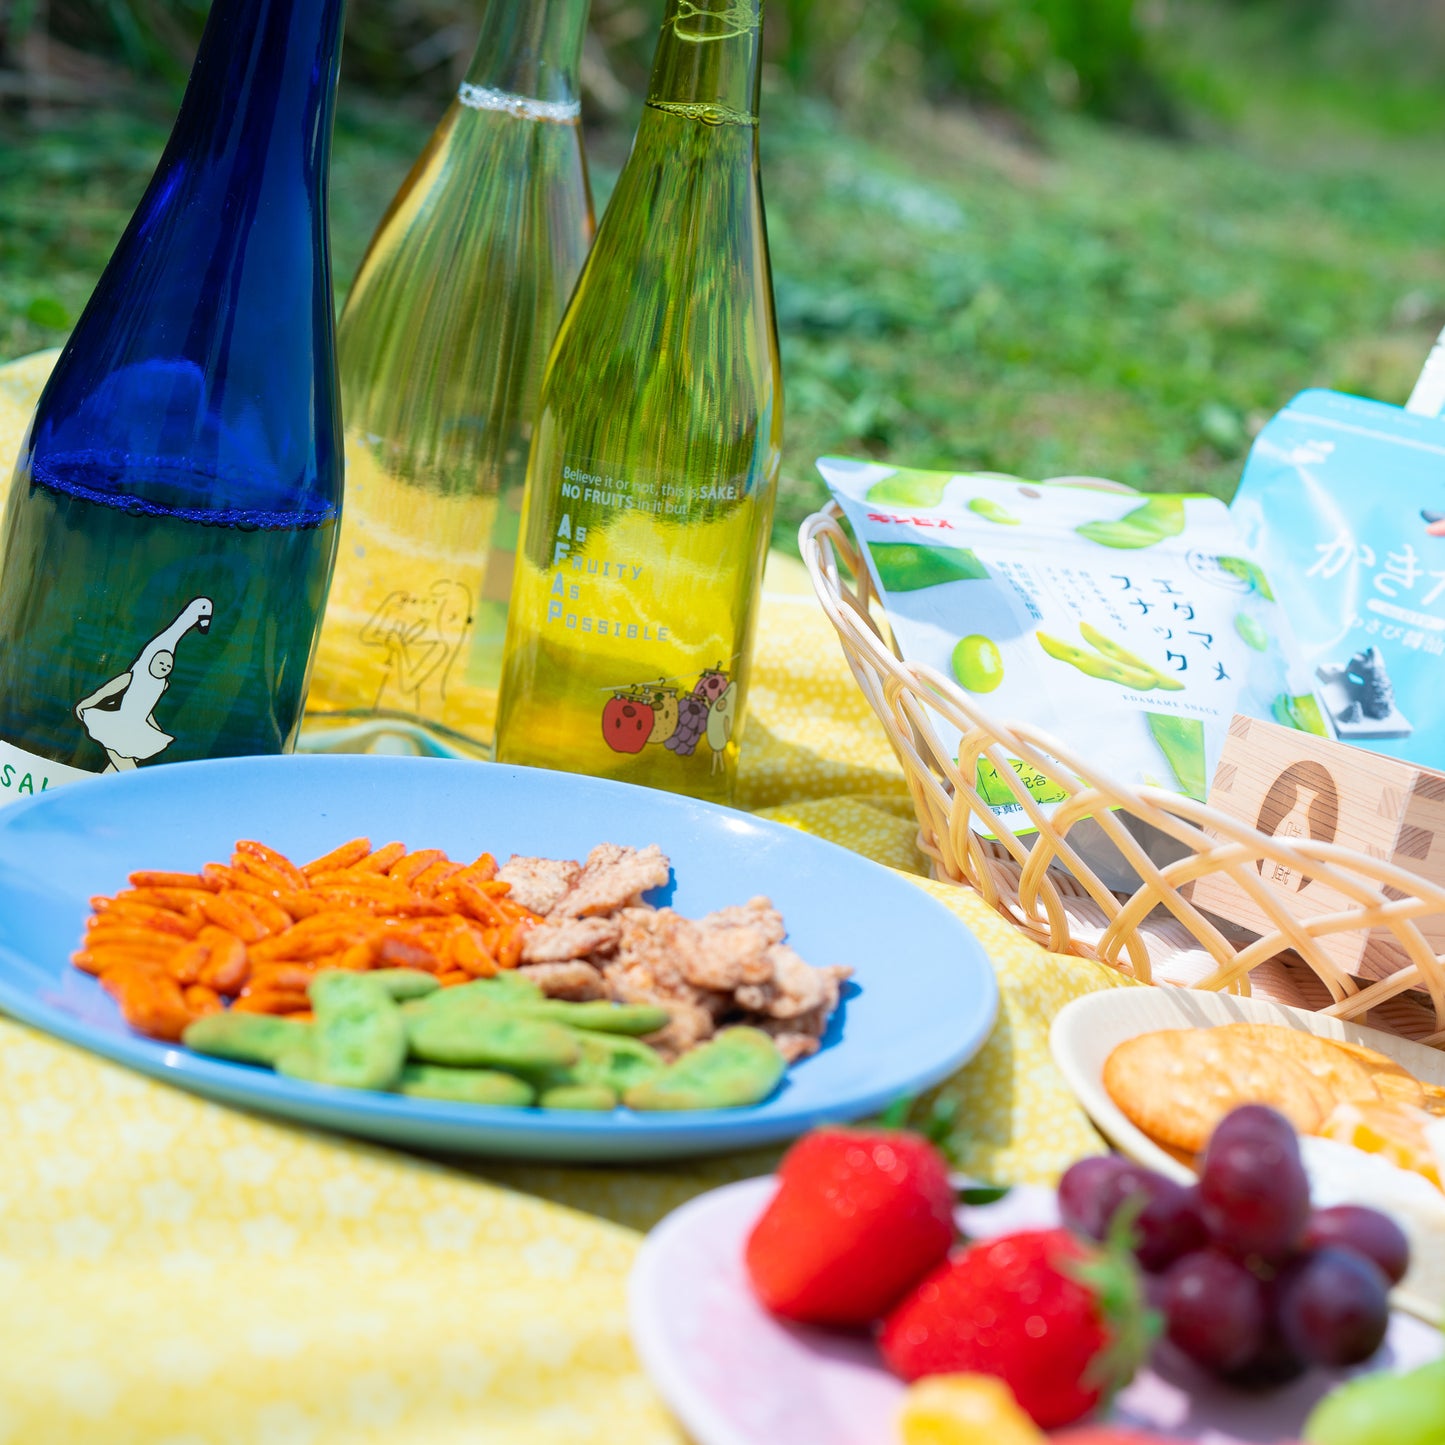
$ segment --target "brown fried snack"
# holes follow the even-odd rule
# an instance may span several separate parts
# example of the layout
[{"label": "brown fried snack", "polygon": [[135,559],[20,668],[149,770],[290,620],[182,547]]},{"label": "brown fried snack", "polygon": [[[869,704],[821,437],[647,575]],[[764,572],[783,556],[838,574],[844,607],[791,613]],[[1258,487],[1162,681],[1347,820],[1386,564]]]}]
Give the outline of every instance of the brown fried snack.
[{"label": "brown fried snack", "polygon": [[601,844],[590,852],[580,874],[568,892],[549,910],[548,919],[574,918],[608,915],[639,900],[646,891],[666,886],[671,874],[670,861],[654,843],[641,850],[614,844]]},{"label": "brown fried snack", "polygon": [[551,963],[524,964],[517,969],[518,975],[536,983],[546,996],[571,1001],[589,1001],[609,997],[600,970],[583,960]]},{"label": "brown fried snack", "polygon": [[544,918],[569,892],[582,872],[582,865],[574,860],[560,860],[514,855],[498,871],[497,878],[509,884],[509,897]]}]

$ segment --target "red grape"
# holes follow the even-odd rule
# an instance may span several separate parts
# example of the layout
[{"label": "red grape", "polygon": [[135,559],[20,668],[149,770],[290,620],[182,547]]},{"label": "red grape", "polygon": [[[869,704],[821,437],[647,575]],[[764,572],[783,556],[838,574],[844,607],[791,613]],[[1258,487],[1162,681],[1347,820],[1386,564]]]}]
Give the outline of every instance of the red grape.
[{"label": "red grape", "polygon": [[1216,1129],[1206,1151],[1199,1185],[1200,1213],[1212,1239],[1221,1248],[1241,1259],[1256,1256],[1268,1261],[1282,1261],[1297,1245],[1309,1216],[1309,1183],[1300,1158],[1298,1140],[1285,1119],[1262,1106],[1245,1106],[1228,1115]]},{"label": "red grape", "polygon": [[1129,1202],[1132,1212],[1133,1251],[1142,1267],[1150,1273],[1164,1269],[1176,1259],[1204,1246],[1208,1240],[1199,1213],[1196,1191],[1116,1156],[1097,1156],[1079,1161],[1066,1172],[1059,1184],[1059,1204],[1063,1222],[1076,1232],[1097,1240],[1105,1240],[1118,1211]]},{"label": "red grape", "polygon": [[1109,1215],[1104,1212],[1106,1204],[1110,1206],[1117,1202],[1109,1186],[1117,1176],[1135,1167],[1118,1155],[1108,1154],[1085,1157],[1072,1164],[1061,1178],[1058,1187],[1058,1204],[1063,1224],[1077,1234],[1097,1240],[1102,1240],[1107,1232]]},{"label": "red grape", "polygon": [[1410,1254],[1408,1238],[1393,1220],[1379,1211],[1359,1205],[1343,1205],[1316,1211],[1308,1220],[1301,1246],[1308,1252],[1328,1245],[1351,1250],[1375,1263],[1385,1275],[1390,1284],[1398,1284],[1408,1270]]},{"label": "red grape", "polygon": [[1142,1191],[1148,1201],[1135,1222],[1136,1242],[1134,1252],[1142,1269],[1151,1272],[1165,1270],[1176,1260],[1204,1247],[1208,1240],[1201,1213],[1197,1188],[1187,1188],[1158,1174],[1146,1173],[1142,1182]]},{"label": "red grape", "polygon": [[1195,1362],[1216,1373],[1228,1373],[1243,1368],[1259,1353],[1266,1327],[1266,1299],[1263,1285],[1245,1266],[1214,1250],[1202,1250],[1179,1259],[1164,1276],[1161,1302],[1168,1338]]},{"label": "red grape", "polygon": [[1376,1264],[1351,1250],[1327,1245],[1295,1264],[1280,1281],[1278,1313],[1281,1332],[1293,1350],[1309,1362],[1335,1368],[1361,1363],[1374,1354],[1385,1338],[1389,1318],[1388,1280]]},{"label": "red grape", "polygon": [[1261,1345],[1253,1357],[1238,1369],[1230,1372],[1226,1377],[1230,1383],[1242,1389],[1260,1390],[1276,1388],[1300,1376],[1307,1367],[1306,1362],[1296,1353],[1274,1323],[1267,1322]]}]

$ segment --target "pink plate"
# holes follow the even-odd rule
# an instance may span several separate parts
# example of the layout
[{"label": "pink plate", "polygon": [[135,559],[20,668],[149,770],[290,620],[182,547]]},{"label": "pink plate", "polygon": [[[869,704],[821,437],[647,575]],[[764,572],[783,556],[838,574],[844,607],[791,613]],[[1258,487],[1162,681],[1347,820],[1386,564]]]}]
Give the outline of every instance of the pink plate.
[{"label": "pink plate", "polygon": [[[630,1314],[633,1339],[652,1382],[699,1445],[889,1445],[904,1387],[882,1367],[870,1340],[781,1324],[761,1309],[748,1288],[742,1260],[745,1237],[776,1186],[772,1178],[761,1178],[730,1185],[696,1198],[663,1220],[644,1241],[630,1281]],[[1202,1445],[1250,1445],[1296,1439],[1310,1408],[1342,1375],[1315,1371],[1281,1391],[1244,1395],[1211,1382],[1180,1358],[1157,1359],[1154,1367],[1142,1372],[1116,1402],[1111,1420]],[[971,1237],[982,1237],[1058,1222],[1050,1191],[1020,1188],[992,1207],[960,1211],[960,1223]],[[1400,1369],[1423,1363],[1445,1351],[1439,1332],[1405,1314],[1395,1313],[1386,1343],[1370,1367]]]}]

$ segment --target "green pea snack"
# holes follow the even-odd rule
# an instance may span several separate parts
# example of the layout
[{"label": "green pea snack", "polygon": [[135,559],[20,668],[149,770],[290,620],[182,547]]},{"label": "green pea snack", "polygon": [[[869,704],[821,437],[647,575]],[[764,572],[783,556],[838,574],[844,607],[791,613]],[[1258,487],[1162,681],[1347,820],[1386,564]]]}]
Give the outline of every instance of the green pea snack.
[{"label": "green pea snack", "polygon": [[769,1035],[747,1026],[723,1029],[713,1039],[689,1051],[653,1077],[629,1088],[623,1097],[628,1107],[641,1111],[728,1108],[758,1104],[775,1090],[787,1066]]},{"label": "green pea snack", "polygon": [[427,997],[440,989],[440,984],[434,975],[415,968],[388,968],[368,971],[367,977],[386,991],[390,997],[399,1002]]},{"label": "green pea snack", "polygon": [[538,1100],[540,1108],[556,1110],[609,1111],[617,1107],[620,1101],[617,1093],[607,1086],[598,1084],[560,1085],[543,1093]]},{"label": "green pea snack", "polygon": [[407,1054],[407,1031],[398,1007],[388,990],[369,975],[336,970],[321,972],[308,989],[315,1017],[309,1048],[316,1081],[347,1087],[369,1089],[389,1089],[399,1076]]},{"label": "green pea snack", "polygon": [[413,1098],[496,1107],[611,1112],[625,1097],[630,1107],[652,1110],[738,1107],[762,1101],[776,1087],[786,1066],[770,1037],[753,1028],[730,1028],[671,1063],[637,1035],[658,1032],[671,1020],[668,1011],[657,1006],[549,999],[533,981],[511,973],[445,989],[420,970],[390,969],[367,973],[333,970],[320,972],[308,988],[315,1021],[229,1011],[199,1019],[186,1030],[186,1044],[211,1056],[272,1067],[283,1076],[319,1085],[392,1091]]},{"label": "green pea snack", "polygon": [[535,1090],[517,1075],[495,1070],[475,1068],[457,1068],[408,1062],[401,1072],[396,1091],[407,1096],[504,1107],[523,1107],[534,1102]]},{"label": "green pea snack", "polygon": [[528,1070],[564,1068],[578,1060],[580,1048],[573,1032],[566,1027],[502,1008],[483,1008],[468,1012],[435,1011],[411,1015],[405,1022],[404,1035],[413,1058],[445,1065]]},{"label": "green pea snack", "polygon": [[[1159,787],[1203,799],[1234,714],[1281,719],[1310,730],[1319,714],[1314,680],[1296,659],[1289,621],[1222,502],[1208,496],[1128,493],[1097,486],[1026,481],[993,474],[906,471],[882,463],[824,458],[817,464],[860,544],[903,659],[950,678],[999,724],[1025,724],[1059,739],[1069,753],[1124,784]],[[997,818],[1025,834],[1070,796],[1069,774],[1043,758],[994,757],[976,760],[974,786]],[[1134,887],[1134,872],[1095,822],[1083,820],[1070,837],[1110,886]],[[931,719],[945,751],[956,757],[962,732],[937,714]],[[992,819],[974,817],[973,827],[987,833]]]},{"label": "green pea snack", "polygon": [[309,1035],[311,1025],[280,1016],[228,1011],[202,1016],[184,1030],[181,1042],[196,1052],[234,1061],[272,1067],[285,1050],[303,1042]]}]

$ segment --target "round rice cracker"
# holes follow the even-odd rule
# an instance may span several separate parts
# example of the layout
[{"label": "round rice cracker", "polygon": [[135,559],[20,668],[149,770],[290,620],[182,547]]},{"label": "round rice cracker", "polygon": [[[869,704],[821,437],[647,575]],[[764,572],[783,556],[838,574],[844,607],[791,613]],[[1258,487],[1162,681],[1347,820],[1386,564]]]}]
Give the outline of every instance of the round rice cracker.
[{"label": "round rice cracker", "polygon": [[1113,1101],[1134,1124],[1161,1145],[1192,1154],[1202,1153],[1217,1123],[1236,1107],[1254,1102],[1276,1108],[1300,1134],[1315,1132],[1330,1109],[1323,1107],[1323,1091],[1305,1070],[1281,1054],[1265,1051],[1213,1028],[1154,1031],[1119,1044],[1105,1061],[1102,1083]]},{"label": "round rice cracker", "polygon": [[1369,1073],[1380,1098],[1390,1102],[1409,1104],[1415,1107],[1428,1107],[1428,1090],[1404,1065],[1375,1050],[1356,1043],[1339,1040],[1330,1040],[1331,1046],[1347,1054],[1363,1066]]},{"label": "round rice cracker", "polygon": [[1242,1039],[1246,1044],[1279,1053],[1307,1071],[1328,1096],[1327,1116],[1339,1102],[1373,1102],[1381,1099],[1381,1093],[1365,1065],[1329,1040],[1301,1030],[1278,1025],[1241,1023],[1219,1026],[1216,1031]]}]

